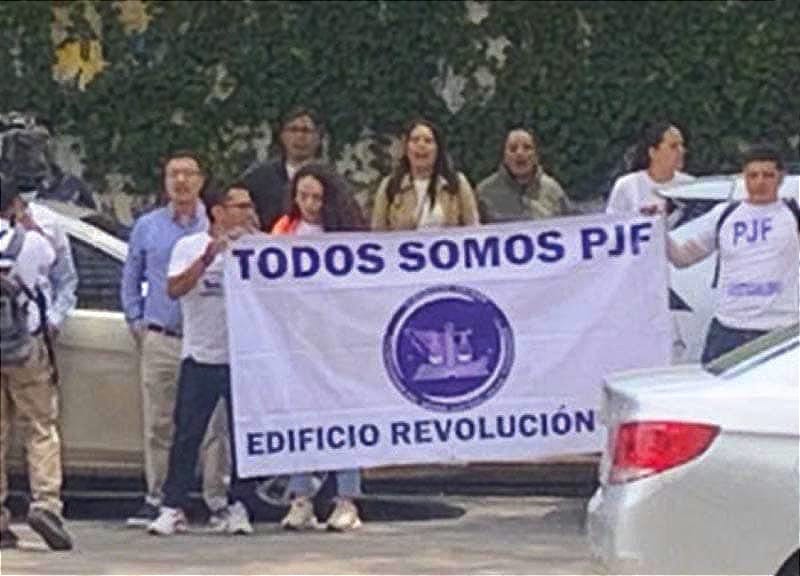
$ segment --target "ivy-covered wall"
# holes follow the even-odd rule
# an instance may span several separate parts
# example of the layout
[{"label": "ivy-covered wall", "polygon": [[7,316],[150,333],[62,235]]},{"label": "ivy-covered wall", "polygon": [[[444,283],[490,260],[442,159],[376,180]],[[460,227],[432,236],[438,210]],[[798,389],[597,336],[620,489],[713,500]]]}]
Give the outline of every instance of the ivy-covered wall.
[{"label": "ivy-covered wall", "polygon": [[390,140],[410,117],[424,113],[445,127],[456,164],[475,182],[489,173],[496,164],[504,127],[517,119],[532,125],[540,137],[545,164],[577,200],[601,196],[643,122],[656,118],[673,118],[689,134],[688,170],[699,174],[732,169],[738,147],[753,138],[770,137],[796,160],[800,135],[800,3],[793,0],[769,2],[400,2],[396,1],[302,2],[175,2],[134,0],[81,2],[0,2],[0,111],[23,110],[50,118],[65,154],[99,192],[149,193],[156,189],[158,158],[175,145],[204,150],[220,177],[231,177],[267,153],[273,125],[283,110],[301,103],[318,109],[329,123],[328,155],[365,191],[390,164]]}]

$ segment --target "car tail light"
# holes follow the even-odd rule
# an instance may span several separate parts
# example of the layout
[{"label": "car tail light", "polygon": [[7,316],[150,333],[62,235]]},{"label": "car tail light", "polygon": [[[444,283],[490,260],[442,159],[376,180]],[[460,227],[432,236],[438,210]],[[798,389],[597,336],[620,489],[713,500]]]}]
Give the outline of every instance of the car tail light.
[{"label": "car tail light", "polygon": [[697,458],[707,450],[719,432],[719,427],[704,424],[658,421],[624,423],[618,426],[614,440],[612,465],[609,474],[609,484],[618,484],[628,482],[656,474],[675,467]]}]

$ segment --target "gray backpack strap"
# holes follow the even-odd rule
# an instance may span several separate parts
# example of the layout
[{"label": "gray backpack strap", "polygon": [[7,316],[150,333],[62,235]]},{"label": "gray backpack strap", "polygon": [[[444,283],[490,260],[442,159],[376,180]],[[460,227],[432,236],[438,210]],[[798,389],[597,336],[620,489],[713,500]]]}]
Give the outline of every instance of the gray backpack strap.
[{"label": "gray backpack strap", "polygon": [[718,284],[721,264],[720,247],[720,233],[722,225],[731,214],[741,203],[740,201],[729,202],[722,212],[715,226],[715,237],[716,259],[715,270],[711,288],[716,288]]}]

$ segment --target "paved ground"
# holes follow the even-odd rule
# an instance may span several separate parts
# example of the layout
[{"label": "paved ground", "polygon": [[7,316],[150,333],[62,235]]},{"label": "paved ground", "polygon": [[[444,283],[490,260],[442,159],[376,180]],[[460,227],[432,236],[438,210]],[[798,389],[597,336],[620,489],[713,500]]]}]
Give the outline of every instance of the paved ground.
[{"label": "paved ground", "polygon": [[596,574],[599,569],[590,557],[583,528],[586,500],[540,497],[400,497],[391,499],[391,506],[383,506],[380,498],[366,498],[362,505],[373,511],[367,516],[380,517],[379,511],[406,506],[408,510],[432,510],[425,520],[408,520],[414,514],[405,514],[403,521],[391,521],[392,514],[384,514],[385,520],[367,521],[359,532],[347,534],[311,533],[284,533],[273,523],[259,523],[252,537],[223,537],[196,533],[168,538],[157,538],[140,531],[125,528],[120,521],[98,520],[69,521],[69,526],[76,542],[76,550],[71,553],[52,553],[23,523],[14,526],[22,540],[21,550],[3,551],[0,561],[1,574],[152,574],[156,573],[227,574],[277,573],[286,574],[356,574],[360,573],[423,574]]}]

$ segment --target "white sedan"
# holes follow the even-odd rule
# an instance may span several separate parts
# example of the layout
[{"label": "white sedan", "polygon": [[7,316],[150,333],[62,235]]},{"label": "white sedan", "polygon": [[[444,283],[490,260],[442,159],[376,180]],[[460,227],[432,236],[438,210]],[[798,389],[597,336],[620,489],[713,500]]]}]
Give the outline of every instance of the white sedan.
[{"label": "white sedan", "polygon": [[798,368],[800,344],[797,325],[771,333],[734,351],[703,368],[697,365],[623,373],[607,378],[602,412],[609,439],[600,465],[600,487],[589,503],[587,526],[593,551],[612,573],[703,574],[798,574],[799,494]]}]

